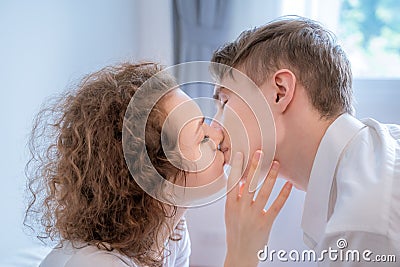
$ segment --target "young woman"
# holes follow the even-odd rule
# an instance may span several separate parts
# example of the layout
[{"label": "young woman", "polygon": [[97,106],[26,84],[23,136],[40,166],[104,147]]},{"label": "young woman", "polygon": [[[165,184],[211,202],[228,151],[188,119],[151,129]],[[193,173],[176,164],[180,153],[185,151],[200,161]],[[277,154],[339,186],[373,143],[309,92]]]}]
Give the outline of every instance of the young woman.
[{"label": "young woman", "polygon": [[[153,63],[131,64],[127,63],[103,69],[86,77],[75,90],[70,91],[43,109],[36,118],[30,139],[31,161],[26,165],[32,199],[27,210],[25,223],[33,227],[42,227],[38,238],[56,241],[57,245],[41,263],[41,267],[107,266],[189,266],[190,242],[183,214],[185,210],[156,199],[144,191],[135,180],[139,178],[150,179],[158,174],[174,184],[194,187],[208,183],[223,174],[224,157],[222,152],[217,149],[223,138],[222,130],[206,125],[200,115],[182,124],[178,107],[184,107],[184,103],[190,103],[190,98],[178,88],[171,90],[154,106],[147,119],[145,147],[141,145],[133,130],[129,144],[129,151],[123,151],[123,137],[124,117],[132,97],[145,81],[161,71],[161,67]],[[249,193],[245,186],[236,186],[227,197],[226,219],[228,250],[226,260],[226,266],[257,266],[257,251],[266,244],[273,221],[289,195],[290,185],[286,186],[268,212],[264,209],[276,177],[278,164],[274,163],[272,169],[257,198],[253,201],[254,193]],[[197,172],[182,170],[170,161],[162,142],[163,126],[167,119],[171,122],[166,134],[170,148],[176,148],[171,154],[193,162],[200,157],[209,157],[207,166]],[[242,159],[239,153],[234,159],[229,179],[230,183],[240,176]],[[169,76],[153,86],[153,93],[175,85]],[[261,154],[256,153],[248,175],[253,175]],[[161,195],[169,195],[161,184],[154,188]],[[134,179],[128,166],[133,160],[135,172]],[[149,156],[152,166],[146,166],[144,152]],[[172,129],[180,128],[178,139]],[[135,121],[131,119],[131,127],[135,127]],[[147,101],[153,101],[150,94]]]}]

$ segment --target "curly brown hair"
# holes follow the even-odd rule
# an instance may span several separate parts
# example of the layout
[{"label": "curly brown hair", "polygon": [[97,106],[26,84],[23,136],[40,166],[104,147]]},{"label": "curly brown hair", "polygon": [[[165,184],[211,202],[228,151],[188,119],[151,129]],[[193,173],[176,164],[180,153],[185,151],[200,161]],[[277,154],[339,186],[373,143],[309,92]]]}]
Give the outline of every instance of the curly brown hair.
[{"label": "curly brown hair", "polygon": [[[135,181],[128,169],[124,156],[122,142],[122,130],[125,113],[131,99],[139,87],[152,76],[162,70],[161,66],[155,63],[144,63],[136,64],[124,63],[119,65],[107,67],[84,78],[75,90],[68,91],[41,108],[35,119],[29,142],[29,147],[32,157],[26,166],[26,174],[28,178],[28,188],[31,196],[25,216],[24,224],[32,228],[40,229],[38,237],[42,240],[68,240],[72,242],[84,242],[102,248],[114,249],[149,266],[159,266],[163,259],[163,251],[155,251],[154,247],[164,246],[158,243],[160,233],[166,229],[171,230],[167,221],[176,214],[176,207],[170,207],[160,202],[144,192]],[[159,173],[166,179],[177,179],[182,173],[169,163],[162,149],[160,133],[166,115],[159,101],[151,111],[146,128],[146,146],[148,155]],[[166,78],[165,86],[173,85],[173,78]],[[141,158],[136,153],[137,161]]]}]

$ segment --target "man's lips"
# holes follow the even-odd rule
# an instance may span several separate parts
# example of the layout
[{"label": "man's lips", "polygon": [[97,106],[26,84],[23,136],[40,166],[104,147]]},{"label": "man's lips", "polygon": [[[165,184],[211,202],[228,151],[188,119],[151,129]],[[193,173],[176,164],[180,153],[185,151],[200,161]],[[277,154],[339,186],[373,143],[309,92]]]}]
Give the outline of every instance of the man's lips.
[{"label": "man's lips", "polygon": [[228,155],[229,147],[226,147],[222,145],[220,145],[219,149],[224,155],[224,165],[228,163],[229,159],[227,153]]}]

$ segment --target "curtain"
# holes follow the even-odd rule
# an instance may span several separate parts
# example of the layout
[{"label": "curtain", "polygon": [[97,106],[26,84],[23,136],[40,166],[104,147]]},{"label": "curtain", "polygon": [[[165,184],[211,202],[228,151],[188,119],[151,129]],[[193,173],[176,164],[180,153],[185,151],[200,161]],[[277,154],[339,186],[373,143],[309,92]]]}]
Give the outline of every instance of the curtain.
[{"label": "curtain", "polygon": [[[193,61],[209,61],[214,51],[220,46],[229,40],[230,24],[230,20],[232,8],[232,1],[226,0],[173,0],[173,14],[174,36],[174,63],[176,64]],[[193,84],[191,85],[182,85],[181,88],[192,97],[212,97],[213,84]],[[199,103],[204,112],[212,112],[213,106],[211,102],[207,103]],[[174,73],[179,77],[190,75],[183,70],[178,73]]]},{"label": "curtain", "polygon": [[204,60],[209,60],[213,51],[228,40],[229,34],[229,20],[232,8],[231,2],[227,0],[173,0],[174,24],[174,39],[175,43],[174,52],[174,56],[175,64],[191,61]]}]

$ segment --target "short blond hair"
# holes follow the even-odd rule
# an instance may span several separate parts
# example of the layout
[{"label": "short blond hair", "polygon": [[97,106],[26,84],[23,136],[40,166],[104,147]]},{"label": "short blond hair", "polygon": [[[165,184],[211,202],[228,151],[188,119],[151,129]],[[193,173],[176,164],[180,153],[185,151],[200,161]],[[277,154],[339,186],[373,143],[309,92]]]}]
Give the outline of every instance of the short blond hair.
[{"label": "short blond hair", "polygon": [[[305,88],[312,104],[322,117],[329,118],[345,112],[352,114],[352,76],[350,63],[345,53],[337,42],[335,35],[326,29],[317,22],[306,18],[289,16],[280,18],[260,27],[245,31],[234,41],[226,44],[214,52],[211,61],[235,68],[242,68],[245,72],[257,85],[261,85],[269,75],[280,69],[285,68],[290,70],[296,75],[297,79]],[[214,73],[218,76],[223,76],[228,68],[213,68]]]}]

